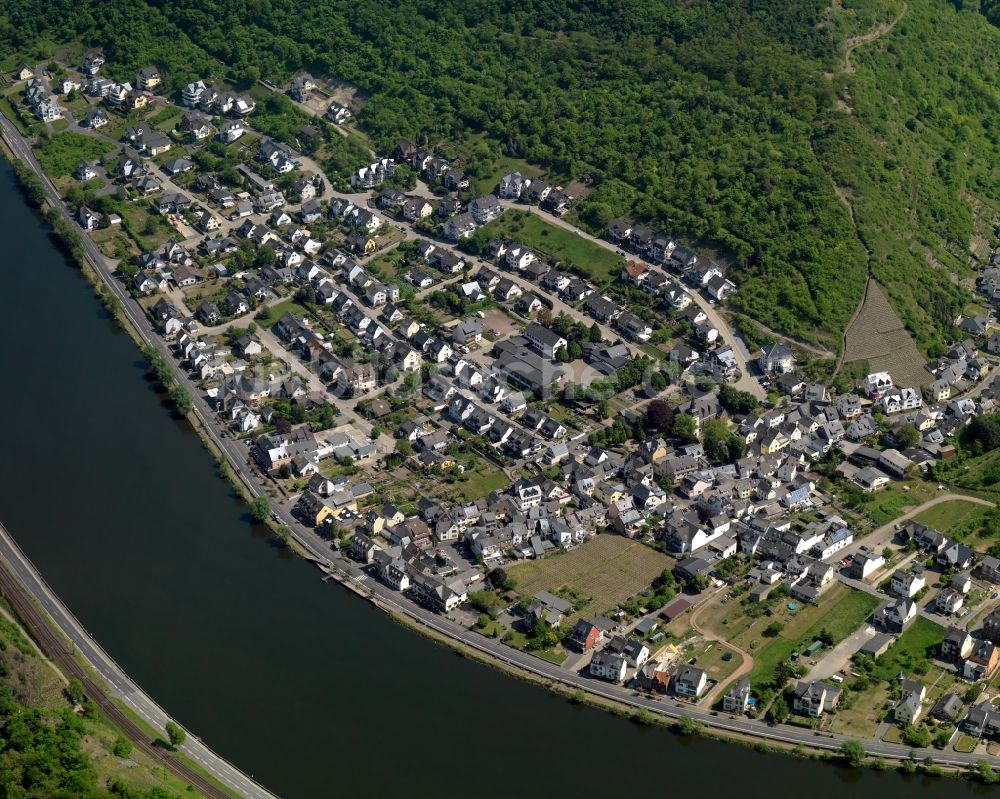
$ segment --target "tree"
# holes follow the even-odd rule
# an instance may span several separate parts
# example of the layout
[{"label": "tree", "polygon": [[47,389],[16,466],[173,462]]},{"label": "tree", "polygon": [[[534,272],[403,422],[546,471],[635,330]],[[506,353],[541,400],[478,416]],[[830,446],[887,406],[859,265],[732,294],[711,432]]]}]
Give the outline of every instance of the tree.
[{"label": "tree", "polygon": [[899,449],[907,449],[915,446],[921,439],[921,433],[913,423],[906,423],[898,428],[893,434]]},{"label": "tree", "polygon": [[405,457],[410,457],[413,453],[413,447],[410,441],[404,438],[396,441],[395,447],[395,451]]},{"label": "tree", "polygon": [[894,553],[893,549],[888,546],[883,548],[881,553],[883,558],[888,562],[892,557]]},{"label": "tree", "polygon": [[817,637],[820,640],[824,647],[831,647],[835,644],[835,639],[832,633],[827,628],[822,627]]},{"label": "tree", "polygon": [[778,621],[773,621],[763,630],[763,635],[767,637],[777,637],[784,628],[784,624]]},{"label": "tree", "polygon": [[934,735],[933,744],[936,748],[943,750],[951,740],[952,734],[952,729],[941,729]]},{"label": "tree", "polygon": [[697,423],[694,417],[689,414],[684,413],[676,414],[671,431],[675,437],[686,443],[689,443],[697,440]]},{"label": "tree", "polygon": [[129,757],[133,747],[131,741],[124,737],[119,736],[114,743],[112,750],[112,752],[115,756],[123,759]]},{"label": "tree", "polygon": [[559,362],[563,363],[567,363],[571,360],[569,352],[566,346],[561,346],[555,353],[556,358]]},{"label": "tree", "polygon": [[66,688],[66,694],[70,701],[75,705],[81,704],[85,696],[82,684],[78,679],[75,678],[70,680]]},{"label": "tree", "polygon": [[901,739],[906,745],[917,748],[925,748],[930,745],[931,741],[930,733],[926,727],[907,724],[901,731]]},{"label": "tree", "polygon": [[851,767],[857,767],[861,765],[866,757],[867,753],[864,747],[859,741],[853,740],[848,740],[843,743],[840,748],[840,753],[844,761]]},{"label": "tree", "polygon": [[649,403],[646,409],[646,425],[648,430],[658,432],[666,432],[671,430],[674,424],[675,412],[673,407],[667,402],[660,399],[656,399]]},{"label": "tree", "polygon": [[746,415],[758,407],[758,401],[753,395],[748,392],[737,389],[728,384],[721,384],[719,391],[719,399],[721,406],[731,414],[738,415]]},{"label": "tree", "polygon": [[790,710],[786,700],[783,694],[779,694],[772,703],[767,712],[767,719],[773,723],[782,723],[790,716]]},{"label": "tree", "polygon": [[553,331],[557,333],[561,336],[567,336],[574,323],[574,318],[562,310],[552,321],[551,327]]},{"label": "tree", "polygon": [[978,760],[975,766],[975,774],[979,781],[989,785],[997,783],[1000,778],[997,773],[986,760]]},{"label": "tree", "polygon": [[168,394],[173,402],[176,413],[182,416],[186,416],[193,410],[193,403],[190,396],[184,388],[179,385],[172,385],[168,391]]},{"label": "tree", "polygon": [[507,571],[501,567],[493,569],[488,575],[487,579],[492,586],[498,590],[512,590],[516,584],[514,579],[510,577]]},{"label": "tree", "polygon": [[785,660],[779,663],[775,670],[775,677],[772,684],[777,688],[781,688],[791,679],[797,675],[795,669],[789,661]]},{"label": "tree", "polygon": [[698,730],[698,723],[690,717],[685,715],[680,717],[677,724],[678,732],[683,735],[690,735],[695,734]]},{"label": "tree", "polygon": [[567,348],[569,359],[570,361],[578,359],[582,356],[583,352],[581,344],[577,340],[569,341]]},{"label": "tree", "polygon": [[599,343],[603,341],[604,337],[599,325],[595,322],[590,326],[588,336],[590,343]]},{"label": "tree", "polygon": [[175,749],[186,741],[186,732],[172,720],[166,723],[165,728],[171,748]]},{"label": "tree", "polygon": [[253,499],[250,504],[250,509],[251,517],[254,521],[259,523],[263,522],[268,518],[270,511],[270,507],[267,499],[261,495]]},{"label": "tree", "polygon": [[722,464],[731,462],[728,443],[730,436],[728,425],[724,419],[718,418],[706,419],[703,425],[703,433],[702,438],[706,455],[713,463]]}]

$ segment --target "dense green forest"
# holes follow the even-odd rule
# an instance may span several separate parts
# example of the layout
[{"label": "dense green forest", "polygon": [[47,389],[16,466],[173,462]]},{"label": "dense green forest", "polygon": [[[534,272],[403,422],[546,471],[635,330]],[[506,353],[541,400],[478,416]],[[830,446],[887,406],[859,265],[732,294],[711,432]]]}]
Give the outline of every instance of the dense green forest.
[{"label": "dense green forest", "polygon": [[[687,238],[715,243],[740,267],[738,306],[774,328],[834,344],[862,295],[869,263],[924,349],[936,349],[962,304],[949,276],[967,270],[969,238],[992,221],[998,199],[996,124],[999,33],[976,8],[959,8],[943,0],[837,0],[645,0],[511,3],[494,0],[391,2],[380,0],[55,0],[8,0],[0,14],[0,46],[17,51],[75,39],[104,47],[111,71],[128,74],[149,61],[165,68],[171,88],[212,73],[247,82],[261,76],[279,80],[301,69],[358,86],[367,102],[358,119],[379,150],[388,150],[403,135],[434,146],[480,148],[540,165],[560,179],[590,174],[596,189],[580,210],[580,223],[594,229],[627,212]],[[844,62],[844,42],[906,11],[891,33],[854,51],[850,69]]]}]

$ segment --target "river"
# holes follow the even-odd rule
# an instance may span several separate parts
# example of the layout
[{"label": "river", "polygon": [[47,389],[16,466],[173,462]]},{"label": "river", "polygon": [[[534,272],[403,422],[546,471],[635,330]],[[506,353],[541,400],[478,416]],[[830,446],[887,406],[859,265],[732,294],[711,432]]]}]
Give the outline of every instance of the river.
[{"label": "river", "polygon": [[14,188],[11,170],[0,160],[0,236],[4,285],[0,297],[0,339],[6,359],[0,405],[7,451],[0,467],[0,517],[50,583],[93,635],[148,693],[192,732],[285,799],[337,796],[540,797],[611,797],[702,790],[710,797],[734,791],[753,798],[790,790],[823,799],[851,790],[857,799],[903,795],[916,790],[929,799],[978,790],[965,783],[844,769],[644,727],[594,709],[580,707],[465,658],[397,624],[336,584],[322,584],[315,569],[276,547],[251,520],[187,423],[174,420],[145,376],[144,362],[131,339],[115,326],[78,270],[67,264]]}]

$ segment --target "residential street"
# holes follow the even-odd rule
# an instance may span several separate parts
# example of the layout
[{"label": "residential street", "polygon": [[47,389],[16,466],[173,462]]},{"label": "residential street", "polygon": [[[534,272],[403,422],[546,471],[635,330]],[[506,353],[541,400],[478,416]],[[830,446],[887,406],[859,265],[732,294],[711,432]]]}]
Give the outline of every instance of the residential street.
[{"label": "residential street", "polygon": [[[366,576],[357,566],[332,549],[330,543],[296,521],[285,506],[272,506],[281,522],[288,525],[297,544],[307,551],[318,563],[362,585],[375,604],[494,659],[542,678],[639,708],[661,713],[674,718],[685,716],[718,729],[758,736],[766,739],[824,749],[837,749],[846,738],[785,725],[768,726],[764,721],[727,716],[673,700],[643,697],[624,687],[590,679],[466,629],[447,618],[412,603],[383,584]],[[227,455],[234,471],[253,496],[269,496],[269,484],[246,467],[247,457],[245,445],[229,437],[217,427],[214,414],[200,391],[185,372],[176,370],[177,381],[193,399],[193,410],[209,438]],[[87,235],[81,236],[87,257],[99,276],[121,302],[122,313],[143,341],[163,354],[168,363],[174,364],[173,356],[135,301],[112,275],[113,267]],[[125,697],[133,697],[150,717],[160,721],[162,712],[93,646],[85,649],[82,642],[80,648],[103,678]],[[252,783],[240,772],[193,739],[187,745],[211,766],[213,773],[221,774],[220,780],[250,797],[270,797],[266,790]],[[6,119],[0,119],[4,137],[17,157],[25,161],[43,180],[52,202],[68,219],[73,217],[41,170],[28,144]],[[935,750],[918,750],[918,757],[930,756],[939,764],[968,765],[983,757]],[[864,745],[871,755],[908,758],[910,747],[867,740]],[[53,603],[50,596],[48,610],[70,639],[83,638],[71,619]],[[710,306],[706,312],[738,355],[738,348],[729,329]],[[26,573],[20,576],[43,605],[46,591]],[[740,362],[746,391],[756,384],[758,396],[763,395],[759,385],[747,374],[745,359]],[[7,560],[18,560],[9,542],[0,552]],[[861,584],[861,590],[874,590]]]},{"label": "residential street", "polygon": [[[717,307],[712,304],[699,292],[691,291],[690,293],[695,302],[705,313],[710,323],[718,330],[723,343],[731,347],[742,376],[734,385],[738,389],[749,392],[759,399],[763,399],[767,394],[756,378],[750,374],[746,354],[736,341],[736,337],[729,325],[717,311]],[[546,222],[573,232],[585,239],[606,249],[616,252],[620,249],[610,242],[587,233],[560,217],[543,212],[539,207],[510,200],[500,200],[501,205],[508,208],[535,213],[544,218]]]}]

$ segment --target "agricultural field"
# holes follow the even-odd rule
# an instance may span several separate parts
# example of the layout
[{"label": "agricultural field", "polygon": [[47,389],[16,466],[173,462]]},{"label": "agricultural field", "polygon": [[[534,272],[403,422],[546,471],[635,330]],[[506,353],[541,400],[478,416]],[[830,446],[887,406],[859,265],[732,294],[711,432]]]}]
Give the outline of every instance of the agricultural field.
[{"label": "agricultural field", "polygon": [[921,386],[930,382],[933,376],[925,369],[925,359],[918,350],[912,338],[894,311],[881,287],[873,279],[868,285],[862,309],[846,332],[844,362],[848,364],[854,361],[866,360],[872,372],[887,371],[892,375],[896,384],[902,386]]},{"label": "agricultural field", "polygon": [[[517,582],[517,590],[523,595],[531,595],[542,590],[554,592],[566,587],[592,599],[585,609],[588,615],[604,613],[648,587],[666,569],[672,568],[675,563],[673,559],[639,542],[615,535],[603,534],[565,553],[509,566],[508,572]],[[579,613],[569,618],[571,623],[583,613]]]}]

